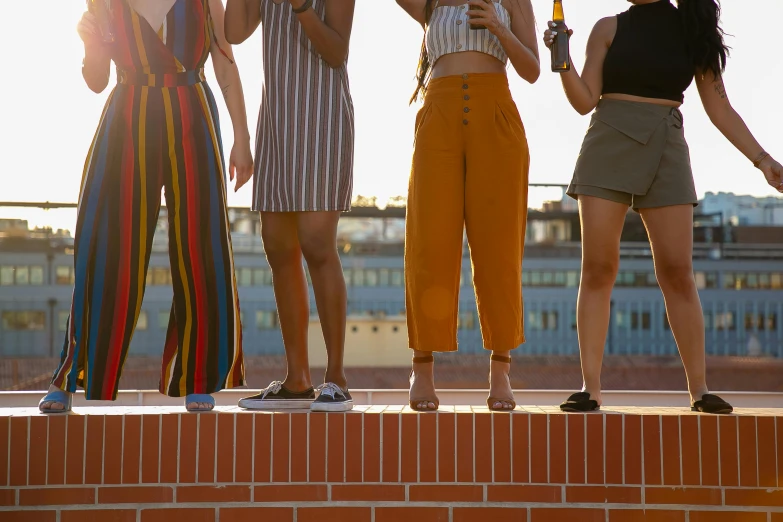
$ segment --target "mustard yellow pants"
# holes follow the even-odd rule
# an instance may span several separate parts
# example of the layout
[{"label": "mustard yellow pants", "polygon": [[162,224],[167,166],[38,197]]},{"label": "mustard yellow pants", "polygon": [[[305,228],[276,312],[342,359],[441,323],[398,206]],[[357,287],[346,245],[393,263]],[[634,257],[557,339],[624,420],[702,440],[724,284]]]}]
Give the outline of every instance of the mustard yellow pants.
[{"label": "mustard yellow pants", "polygon": [[505,74],[467,74],[434,79],[430,83],[423,105],[416,118],[414,151],[407,206],[405,261],[406,307],[410,348],[423,351],[444,352],[457,350],[457,323],[463,247],[463,230],[467,232],[480,325],[485,349],[502,351],[511,350],[524,343],[521,274],[527,211],[529,153],[524,128],[508,88]]}]

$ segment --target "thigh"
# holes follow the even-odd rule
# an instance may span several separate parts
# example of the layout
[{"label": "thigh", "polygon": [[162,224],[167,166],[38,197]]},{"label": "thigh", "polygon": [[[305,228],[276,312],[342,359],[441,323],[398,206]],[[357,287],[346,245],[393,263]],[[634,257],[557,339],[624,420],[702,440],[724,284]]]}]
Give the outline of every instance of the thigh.
[{"label": "thigh", "polygon": [[693,241],[693,206],[689,204],[672,206],[640,209],[640,213],[648,233],[656,266],[688,266],[692,264]]},{"label": "thigh", "polygon": [[618,262],[621,234],[628,209],[627,205],[613,201],[592,196],[579,196],[579,208],[582,238],[582,251],[583,263],[590,263],[613,264]]},{"label": "thigh", "polygon": [[320,244],[326,246],[332,246],[336,247],[337,228],[341,213],[340,211],[317,211],[313,212],[305,212],[297,213],[297,232],[300,244],[304,246],[306,244]]},{"label": "thigh", "polygon": [[261,228],[261,235],[266,253],[274,253],[280,251],[299,250],[298,222],[296,213],[290,212],[260,212]]}]

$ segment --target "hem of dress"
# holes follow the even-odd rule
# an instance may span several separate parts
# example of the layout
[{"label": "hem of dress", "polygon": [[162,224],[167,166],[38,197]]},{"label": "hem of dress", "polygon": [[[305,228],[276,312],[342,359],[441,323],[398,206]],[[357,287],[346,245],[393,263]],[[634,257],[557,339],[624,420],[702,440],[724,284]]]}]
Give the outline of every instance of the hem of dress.
[{"label": "hem of dress", "polygon": [[251,207],[251,211],[259,212],[282,213],[307,212],[332,212],[336,211],[343,212],[350,212],[352,208],[351,206],[346,207],[341,205],[340,207],[318,208],[313,207],[289,209],[283,208],[269,208]]}]

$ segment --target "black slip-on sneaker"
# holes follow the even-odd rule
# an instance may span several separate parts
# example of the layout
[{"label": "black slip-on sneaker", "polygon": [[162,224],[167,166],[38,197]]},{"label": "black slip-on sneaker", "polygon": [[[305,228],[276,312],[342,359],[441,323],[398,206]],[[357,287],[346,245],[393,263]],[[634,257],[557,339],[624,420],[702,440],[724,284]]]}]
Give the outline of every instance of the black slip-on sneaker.
[{"label": "black slip-on sneaker", "polygon": [[311,411],[326,412],[341,412],[350,411],[353,407],[353,400],[348,390],[343,390],[334,383],[324,383],[316,389],[320,392],[318,397],[310,406]]},{"label": "black slip-on sneaker", "polygon": [[265,389],[257,395],[241,399],[238,403],[239,407],[254,410],[277,410],[300,409],[309,409],[315,398],[315,391],[312,387],[302,392],[293,392],[285,388],[281,381],[274,381]]}]

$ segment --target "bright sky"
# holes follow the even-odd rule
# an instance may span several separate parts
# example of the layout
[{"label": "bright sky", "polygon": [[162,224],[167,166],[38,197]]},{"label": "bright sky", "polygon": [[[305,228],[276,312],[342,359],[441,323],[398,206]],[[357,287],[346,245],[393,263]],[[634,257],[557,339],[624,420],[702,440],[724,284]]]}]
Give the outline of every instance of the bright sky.
[{"label": "bright sky", "polygon": [[[5,49],[0,95],[4,131],[0,146],[0,200],[23,200],[73,202],[77,200],[84,159],[110,88],[97,96],[84,85],[80,70],[83,48],[75,28],[85,6],[84,0],[28,0],[3,2]],[[358,0],[350,53],[349,72],[357,120],[354,194],[378,196],[380,201],[406,192],[410,163],[414,117],[418,106],[408,107],[423,31],[391,0]],[[780,93],[783,77],[780,36],[765,20],[783,20],[782,0],[723,0],[723,25],[733,49],[725,79],[730,99],[763,146],[780,160],[783,156],[781,125],[783,105]],[[533,87],[512,74],[511,88],[526,127],[532,157],[530,181],[540,183],[568,183],[590,116],[580,117],[567,103],[557,75],[548,71],[549,57],[542,44],[542,77]],[[698,193],[725,191],[761,196],[773,194],[760,173],[717,132],[704,113],[694,85],[687,93],[683,109]],[[627,0],[564,0],[567,24],[575,30],[571,48],[574,61],[581,71],[586,40],[597,19],[628,9]],[[244,85],[250,129],[253,137],[263,78],[261,66],[261,39],[258,34],[234,49]],[[47,224],[74,229],[74,212],[44,212],[0,208],[0,217],[22,217],[37,225]],[[209,82],[217,94],[226,151],[231,150],[232,136],[230,121],[212,71],[208,66]],[[540,32],[551,15],[551,0],[533,0]],[[250,185],[237,194],[229,193],[230,206],[249,206],[251,199]]]}]

